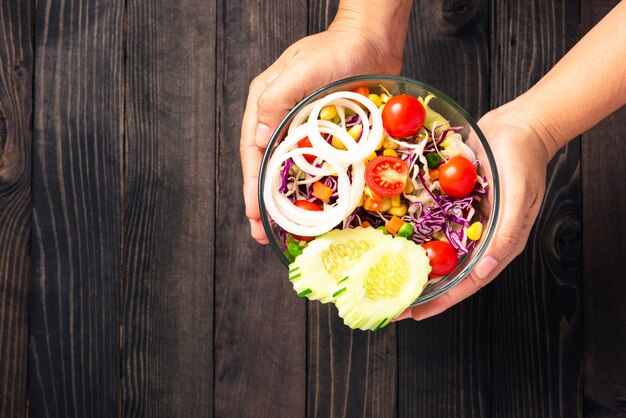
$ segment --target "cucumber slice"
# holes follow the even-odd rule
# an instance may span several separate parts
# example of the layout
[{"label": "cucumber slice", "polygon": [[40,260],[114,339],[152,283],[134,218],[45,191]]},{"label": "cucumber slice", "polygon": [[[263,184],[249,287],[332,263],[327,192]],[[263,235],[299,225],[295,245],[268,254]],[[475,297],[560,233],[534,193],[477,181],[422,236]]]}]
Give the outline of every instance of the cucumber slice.
[{"label": "cucumber slice", "polygon": [[335,302],[340,316],[348,327],[375,331],[385,326],[411,304],[421,293],[427,281],[431,268],[425,250],[420,246],[402,237],[399,237],[384,245],[380,245],[368,251],[366,255],[346,273],[347,278],[336,292],[337,296]]},{"label": "cucumber slice", "polygon": [[353,229],[333,230],[318,237],[310,243],[289,267],[289,279],[298,295],[313,300],[318,300],[323,303],[334,301],[339,284],[345,277],[345,273],[371,249],[383,243],[389,243],[392,239],[391,235],[386,235],[377,229],[357,227]]}]

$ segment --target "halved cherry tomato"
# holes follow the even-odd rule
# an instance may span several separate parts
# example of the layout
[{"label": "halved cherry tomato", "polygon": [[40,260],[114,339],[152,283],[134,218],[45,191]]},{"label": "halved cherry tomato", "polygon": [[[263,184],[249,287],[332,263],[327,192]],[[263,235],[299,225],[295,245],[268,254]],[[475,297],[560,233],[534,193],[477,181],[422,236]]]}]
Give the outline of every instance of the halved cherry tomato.
[{"label": "halved cherry tomato", "polygon": [[476,169],[472,162],[466,158],[461,156],[456,156],[439,166],[439,182],[443,191],[450,196],[456,198],[463,198],[469,195],[474,189],[476,183],[477,173]]},{"label": "halved cherry tomato", "polygon": [[458,256],[452,245],[445,241],[430,241],[423,244],[422,245],[426,251],[426,253],[429,258],[432,269],[428,277],[437,277],[444,276],[452,272],[456,268],[458,261]]},{"label": "halved cherry tomato", "polygon": [[423,126],[426,116],[425,108],[417,99],[409,95],[402,94],[391,97],[383,108],[382,115],[383,125],[385,130],[392,136],[396,138],[402,138],[415,135]]},{"label": "halved cherry tomato", "polygon": [[378,156],[367,164],[366,168],[365,177],[366,183],[375,194],[384,197],[391,197],[399,195],[403,192],[406,184],[408,173],[408,167],[404,161],[397,157],[391,156]]},{"label": "halved cherry tomato", "polygon": [[[323,211],[323,207],[315,203],[304,200],[296,200],[294,203],[295,206],[308,210],[313,211]],[[312,241],[315,237],[302,236],[294,234],[292,235],[295,239],[305,241]]]},{"label": "halved cherry tomato", "polygon": [[[309,136],[307,136],[298,141],[298,146],[301,148],[312,148],[312,145],[308,137]],[[303,156],[307,162],[311,163],[310,164],[314,163],[316,156],[311,154],[303,154]]]}]

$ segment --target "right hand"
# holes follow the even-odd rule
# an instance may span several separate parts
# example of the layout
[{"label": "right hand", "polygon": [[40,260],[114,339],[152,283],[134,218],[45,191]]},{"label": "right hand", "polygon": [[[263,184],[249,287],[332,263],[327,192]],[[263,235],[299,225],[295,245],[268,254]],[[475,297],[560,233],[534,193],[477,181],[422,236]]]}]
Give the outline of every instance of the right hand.
[{"label": "right hand", "polygon": [[266,70],[254,79],[250,86],[248,98],[243,120],[240,148],[243,176],[243,190],[247,216],[250,220],[252,237],[262,244],[268,243],[261,221],[257,195],[257,186],[259,170],[263,154],[273,131],[288,111],[309,93],[322,86],[339,79],[360,74],[373,73],[400,74],[402,58],[401,53],[404,41],[397,48],[389,47],[387,41],[370,30],[366,32],[349,22],[343,22],[336,19],[327,31],[303,38],[292,45]]}]

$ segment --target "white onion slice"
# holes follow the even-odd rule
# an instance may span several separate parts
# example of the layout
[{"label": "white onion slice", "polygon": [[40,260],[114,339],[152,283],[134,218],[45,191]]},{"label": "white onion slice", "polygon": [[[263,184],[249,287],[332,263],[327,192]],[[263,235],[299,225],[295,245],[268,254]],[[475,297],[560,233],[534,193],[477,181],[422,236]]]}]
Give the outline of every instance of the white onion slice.
[{"label": "white onion slice", "polygon": [[270,160],[267,171],[267,175],[264,187],[264,199],[268,213],[276,223],[288,232],[306,236],[316,236],[329,231],[342,221],[348,206],[348,192],[350,188],[349,178],[341,165],[332,159],[325,161],[338,172],[338,197],[336,205],[330,209],[326,209],[321,212],[310,211],[296,206],[285,196],[275,191],[280,187],[280,169],[284,161],[296,155],[300,155],[304,153],[317,153],[316,148],[311,150],[304,148],[289,150],[278,158]]},{"label": "white onion slice", "polygon": [[[314,147],[326,150],[330,153],[341,163],[348,165],[363,160],[373,152],[374,152],[382,138],[383,130],[381,113],[373,102],[369,99],[361,94],[350,92],[336,92],[316,101],[312,109],[308,120],[305,124],[308,128],[309,139]],[[362,121],[363,129],[361,140],[353,146],[350,141],[345,142],[347,150],[338,150],[327,143],[321,135],[318,128],[318,117],[319,113],[323,107],[330,104],[336,104],[349,108],[359,115]],[[372,121],[370,133],[370,125],[365,122],[369,120],[367,115],[359,105],[353,101],[363,104],[369,110]]]},{"label": "white onion slice", "polygon": [[[365,158],[375,151],[382,138],[383,132],[381,113],[373,102],[363,95],[350,92],[337,92],[310,104],[297,113],[289,127],[287,136],[275,149],[267,166],[263,197],[268,213],[275,222],[286,231],[294,234],[306,236],[317,236],[329,231],[344,221],[356,208],[362,197],[365,184]],[[326,205],[323,211],[311,211],[295,206],[287,195],[277,192],[281,184],[280,175],[282,166],[290,157],[304,173],[314,176],[310,179],[297,180],[295,185],[308,184],[330,175],[337,176],[337,200],[333,206]],[[360,141],[356,142],[345,128],[345,108],[349,108],[361,118],[363,130]],[[326,105],[334,105],[339,113],[341,125],[318,119],[319,111]],[[347,150],[340,150],[332,146],[321,135],[329,134],[341,141]],[[305,154],[317,156],[316,162],[325,161],[323,167],[316,167],[304,158]],[[297,143],[308,135],[312,148],[300,148]],[[370,117],[357,103],[362,103],[370,112]],[[352,181],[348,176],[347,169],[352,169]],[[302,122],[308,117],[307,123]],[[297,197],[299,192],[295,190]]]}]

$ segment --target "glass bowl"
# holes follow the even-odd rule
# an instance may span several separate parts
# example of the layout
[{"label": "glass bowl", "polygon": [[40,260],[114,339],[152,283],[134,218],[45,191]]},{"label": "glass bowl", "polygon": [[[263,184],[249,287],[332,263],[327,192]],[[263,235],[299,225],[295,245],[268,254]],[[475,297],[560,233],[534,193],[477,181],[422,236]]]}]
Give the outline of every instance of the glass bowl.
[{"label": "glass bowl", "polygon": [[448,275],[434,281],[429,281],[421,295],[413,302],[412,306],[427,302],[443,294],[468,276],[485,251],[493,237],[499,209],[499,181],[494,157],[483,134],[472,117],[455,101],[435,88],[424,83],[401,76],[379,75],[363,75],[343,79],[325,86],[310,94],[296,105],[280,123],[271,138],[263,158],[259,176],[258,197],[262,222],[271,247],[285,266],[289,266],[289,261],[281,249],[280,228],[271,219],[266,211],[263,196],[265,173],[272,152],[285,136],[293,118],[304,106],[333,92],[346,90],[351,91],[362,85],[374,91],[381,90],[381,85],[392,94],[405,94],[424,97],[431,93],[436,97],[429,102],[429,106],[451,122],[451,126],[464,126],[463,130],[459,131],[466,143],[474,152],[480,163],[479,174],[486,176],[488,184],[486,197],[483,197],[477,210],[483,225],[482,235],[471,252],[460,258],[457,268]]}]

